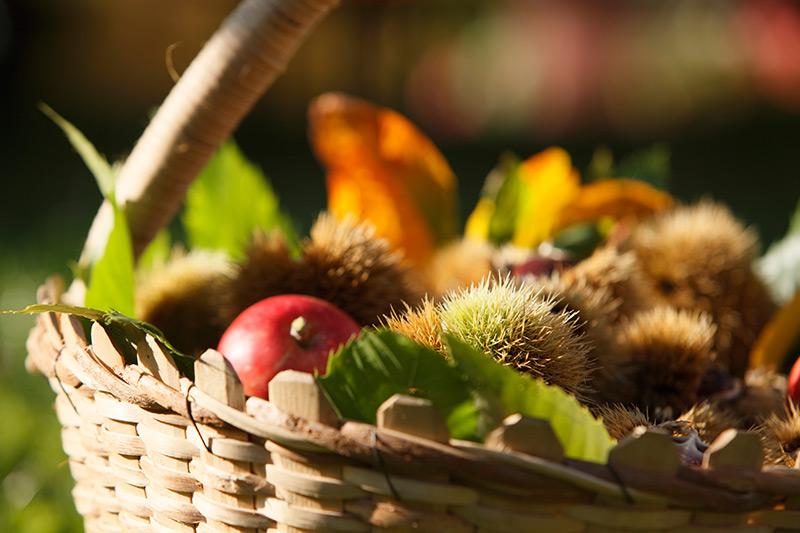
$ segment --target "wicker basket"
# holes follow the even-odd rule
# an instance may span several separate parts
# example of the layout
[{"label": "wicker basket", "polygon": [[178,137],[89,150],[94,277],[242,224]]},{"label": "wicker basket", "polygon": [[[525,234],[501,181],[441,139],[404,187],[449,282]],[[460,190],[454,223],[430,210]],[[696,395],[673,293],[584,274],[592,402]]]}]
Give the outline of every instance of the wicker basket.
[{"label": "wicker basket", "polygon": [[[270,383],[270,401],[245,397],[237,377],[220,353],[209,349],[195,364],[195,382],[182,377],[170,355],[154,338],[143,334],[136,342],[137,364],[128,364],[99,323],[86,332],[80,319],[66,313],[40,314],[28,340],[28,367],[46,375],[54,391],[63,444],[75,482],[73,498],[89,532],[138,531],[201,532],[256,531],[585,531],[765,531],[800,528],[800,470],[762,466],[762,451],[755,435],[728,430],[704,452],[702,466],[685,466],[670,435],[654,430],[638,431],[614,447],[605,466],[563,458],[562,448],[548,424],[518,416],[508,417],[482,445],[452,440],[437,413],[427,401],[400,396],[390,397],[379,410],[377,426],[338,420],[310,374],[283,372]],[[224,56],[214,52],[227,41],[219,32],[176,86],[122,170],[117,196],[126,205],[137,250],[169,219],[192,176],[279,72],[308,29],[332,6],[329,0],[246,0],[224,25],[239,42],[255,42],[262,55],[245,45]],[[59,303],[64,289],[52,279],[39,290],[40,303]],[[184,104],[201,87],[207,88],[203,101],[215,105]]]},{"label": "wicker basket", "polygon": [[[653,430],[637,433],[618,444],[609,455],[608,466],[563,459],[561,447],[548,425],[513,415],[489,435],[485,445],[449,440],[446,428],[429,402],[402,396],[391,397],[379,410],[377,426],[338,420],[310,374],[285,370],[270,383],[270,402],[245,396],[235,374],[220,353],[209,350],[195,363],[195,382],[182,377],[170,356],[152,337],[144,336],[137,342],[138,364],[127,365],[100,324],[93,324],[88,340],[81,321],[69,314],[41,314],[28,340],[29,365],[47,375],[54,391],[64,447],[76,485],[72,494],[89,531],[368,531],[375,528],[396,531],[609,531],[613,530],[716,531],[800,529],[800,470],[777,467],[761,468],[761,446],[753,434],[731,432],[723,435],[705,451],[702,467],[682,466],[670,435]],[[39,291],[40,302],[55,302],[58,295],[53,282]]]}]

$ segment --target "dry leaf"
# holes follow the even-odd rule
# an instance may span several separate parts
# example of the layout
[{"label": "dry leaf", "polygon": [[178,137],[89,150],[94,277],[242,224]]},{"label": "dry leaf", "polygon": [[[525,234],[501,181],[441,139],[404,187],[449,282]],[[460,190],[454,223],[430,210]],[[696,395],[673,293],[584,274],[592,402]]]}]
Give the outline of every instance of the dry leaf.
[{"label": "dry leaf", "polygon": [[763,366],[775,369],[782,366],[783,359],[800,338],[800,291],[797,291],[792,299],[782,306],[772,317],[760,333],[751,350],[749,364],[751,369]]},{"label": "dry leaf", "polygon": [[403,116],[391,110],[375,106],[365,101],[338,94],[324,94],[311,104],[309,111],[310,136],[314,149],[327,171],[328,205],[330,211],[340,217],[351,214],[374,225],[378,233],[386,238],[396,247],[403,250],[409,260],[415,263],[424,263],[431,257],[434,248],[455,236],[457,225],[456,198],[456,179],[447,162],[431,141]]},{"label": "dry leaf", "polygon": [[550,148],[522,162],[518,171],[521,188],[516,225],[512,242],[517,246],[531,248],[552,236],[558,226],[562,210],[576,199],[580,191],[580,179],[577,171],[573,168],[568,153],[560,148]]},{"label": "dry leaf", "polygon": [[561,212],[558,222],[558,228],[564,228],[574,224],[599,220],[605,217],[610,217],[616,219],[629,218],[643,218],[672,207],[673,201],[669,194],[659,190],[642,181],[631,179],[611,179],[588,184],[582,187],[579,193]]}]

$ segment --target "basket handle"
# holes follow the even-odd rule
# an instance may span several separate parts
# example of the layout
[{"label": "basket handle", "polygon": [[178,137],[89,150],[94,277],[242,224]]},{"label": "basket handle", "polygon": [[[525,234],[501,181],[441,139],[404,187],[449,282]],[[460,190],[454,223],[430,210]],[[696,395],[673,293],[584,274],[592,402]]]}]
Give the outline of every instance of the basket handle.
[{"label": "basket handle", "polygon": [[[187,189],[211,156],[231,133],[263,93],[282,72],[310,30],[337,4],[339,0],[242,0],[205,45],[173,88],[137,143],[119,173],[116,188],[116,202],[124,208],[130,228],[135,257],[139,255],[159,230],[168,224],[179,208]],[[97,256],[103,248],[113,220],[110,205],[106,200],[94,219],[81,255],[81,263],[85,264]]]}]

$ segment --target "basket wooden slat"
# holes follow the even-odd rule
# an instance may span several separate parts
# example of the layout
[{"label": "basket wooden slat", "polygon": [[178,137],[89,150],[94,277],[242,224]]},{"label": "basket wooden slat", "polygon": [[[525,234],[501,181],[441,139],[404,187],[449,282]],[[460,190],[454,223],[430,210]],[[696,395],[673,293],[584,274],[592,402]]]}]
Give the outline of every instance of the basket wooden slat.
[{"label": "basket wooden slat", "polygon": [[[50,375],[65,450],[76,485],[72,495],[89,531],[411,531],[764,531],[800,529],[800,470],[774,467],[762,469],[755,464],[746,436],[729,435],[712,446],[701,467],[680,466],[672,441],[656,432],[646,432],[621,442],[610,454],[610,465],[596,465],[562,458],[542,424],[511,417],[484,445],[444,439],[428,403],[396,397],[382,405],[378,426],[337,420],[310,374],[283,372],[271,384],[271,402],[244,396],[238,378],[220,354],[209,349],[197,363],[195,383],[177,377],[174,363],[153,338],[138,342],[138,363],[109,367],[107,361],[121,361],[112,353],[100,358],[77,318],[51,312],[37,321],[29,336],[28,365]],[[67,384],[53,369],[66,352],[65,369],[88,380]],[[99,332],[93,332],[101,351],[110,349]],[[42,292],[44,302],[58,296]]]}]

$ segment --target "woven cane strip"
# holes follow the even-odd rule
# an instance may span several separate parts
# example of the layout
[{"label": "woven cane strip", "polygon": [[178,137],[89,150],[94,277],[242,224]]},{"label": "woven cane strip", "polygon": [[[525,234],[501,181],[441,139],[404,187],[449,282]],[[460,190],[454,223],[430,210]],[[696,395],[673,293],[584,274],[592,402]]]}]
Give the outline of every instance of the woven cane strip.
[{"label": "woven cane strip", "polygon": [[228,493],[237,494],[259,496],[270,496],[275,495],[272,487],[264,477],[258,474],[232,473],[226,470],[214,467],[207,464],[201,465],[199,461],[195,461],[191,465],[192,474],[203,487],[209,488]]},{"label": "woven cane strip", "polygon": [[[76,482],[72,494],[77,510],[86,520],[90,520],[100,513],[94,498],[95,479],[92,469],[85,464],[89,453],[84,446],[80,428],[84,421],[81,417],[75,414],[65,395],[61,393],[56,395],[56,406],[62,406],[62,412],[59,418],[62,423],[62,442],[63,448],[68,457],[71,474]],[[67,409],[72,410],[72,415],[67,414]]]},{"label": "woven cane strip", "polygon": [[[392,474],[386,471],[374,470],[346,465],[343,469],[343,480],[372,494],[373,505],[389,505],[388,510],[396,514],[402,509],[403,514],[408,514],[412,525],[419,519],[434,529],[446,524],[458,530],[470,523],[455,515],[454,510],[464,506],[473,507],[478,499],[478,493],[473,489],[451,482],[448,476],[440,474],[426,475],[424,479],[413,479]],[[369,516],[369,523],[376,526],[380,524],[375,516]],[[353,510],[353,505],[346,505],[346,510]]]},{"label": "woven cane strip", "polygon": [[[198,526],[198,531],[253,531],[270,527],[271,521],[257,510],[262,499],[255,488],[265,476],[265,465],[269,458],[263,447],[263,441],[243,430],[232,427],[215,427],[192,420],[192,425],[186,428],[187,440],[199,446],[200,455],[191,466],[191,472],[203,483],[202,490],[194,493],[192,502],[206,520]],[[208,349],[195,364],[195,386],[191,388],[236,416],[244,415],[245,399],[241,383],[227,360],[220,353]]]},{"label": "woven cane strip", "polygon": [[86,420],[96,425],[102,424],[103,419],[98,413],[94,403],[94,392],[91,388],[84,386],[72,386],[61,381],[55,377],[51,377],[48,381],[51,388],[56,395],[56,415],[66,417],[61,426],[66,426],[70,425],[79,426]]},{"label": "woven cane strip", "polygon": [[312,510],[292,505],[277,498],[269,498],[263,512],[269,517],[279,524],[279,530],[284,526],[314,531],[342,531],[363,532],[370,531],[370,526],[360,520],[338,513],[316,510]]},{"label": "woven cane strip", "polygon": [[81,429],[81,439],[88,452],[85,463],[92,473],[94,497],[99,512],[97,523],[99,528],[106,528],[110,531],[123,530],[118,515],[121,508],[121,501],[116,494],[116,477],[109,463],[108,457],[109,453],[102,439],[102,429],[101,425],[90,422],[102,420],[97,414],[96,406],[93,399],[90,404],[82,402],[76,404],[80,413],[90,413]]},{"label": "woven cane strip", "polygon": [[162,515],[155,513],[151,518],[151,531],[154,533],[195,533],[197,527],[181,522],[172,520]]},{"label": "woven cane strip", "polygon": [[585,525],[582,521],[567,517],[546,515],[537,515],[530,513],[518,513],[494,509],[477,505],[454,508],[455,514],[475,525],[479,531],[493,531],[499,533],[518,533],[548,531],[571,532],[581,532],[585,530]]},{"label": "woven cane strip", "polygon": [[672,509],[659,509],[651,510],[643,509],[613,508],[605,506],[589,505],[576,505],[567,509],[567,514],[571,517],[586,523],[613,528],[624,528],[633,524],[640,529],[672,529],[689,524],[691,517],[691,511]]},{"label": "woven cane strip", "polygon": [[187,525],[200,523],[203,519],[202,515],[196,508],[192,502],[193,492],[182,492],[172,491],[157,485],[153,484],[146,487],[146,493],[155,516],[162,517],[175,522],[179,522]]},{"label": "woven cane strip", "polygon": [[90,518],[84,522],[84,527],[85,533],[119,533],[123,531],[122,526],[117,522],[112,522],[104,518],[98,518]]},{"label": "woven cane strip", "polygon": [[79,513],[83,515],[87,521],[101,523],[112,529],[118,527],[119,504],[115,497],[113,478],[108,460],[108,454],[100,440],[101,424],[103,420],[96,409],[93,392],[85,387],[75,387],[62,382],[55,375],[50,381],[51,388],[57,392],[56,401],[56,409],[63,428],[63,447],[69,458],[70,470],[76,482],[73,495]]},{"label": "woven cane strip", "polygon": [[503,492],[481,488],[479,492],[479,502],[475,505],[468,505],[453,508],[451,512],[481,529],[497,531],[583,531],[583,522],[568,515],[567,510],[570,506],[586,501],[591,501],[592,495],[587,493],[576,496],[574,492],[564,497],[558,493],[558,488],[553,495],[546,495],[546,486],[542,490],[526,491],[514,490],[510,487],[505,487]]},{"label": "woven cane strip", "polygon": [[55,402],[55,408],[57,417],[63,429],[81,426],[82,419],[75,406],[66,395],[67,394],[57,394]]},{"label": "woven cane strip", "polygon": [[800,511],[790,510],[771,510],[754,513],[752,516],[754,522],[761,525],[784,530],[800,530]]},{"label": "woven cane strip", "polygon": [[147,451],[147,456],[141,458],[140,465],[147,480],[146,493],[151,503],[152,514],[150,521],[153,530],[168,531],[192,530],[203,518],[192,502],[192,495],[202,487],[197,479],[190,473],[190,464],[193,458],[199,456],[199,450],[186,439],[186,428],[189,422],[181,417],[168,416],[140,409],[137,430]]},{"label": "woven cane strip", "polygon": [[78,513],[83,516],[85,521],[91,520],[91,519],[99,514],[99,510],[97,508],[97,504],[94,498],[95,495],[89,483],[76,482],[76,483],[71,492]]},{"label": "woven cane strip", "polygon": [[[302,454],[289,451],[273,443],[269,443],[273,464],[267,468],[267,479],[275,488],[276,499],[284,502],[285,506],[277,506],[273,500],[267,501],[263,510],[277,522],[282,530],[309,529],[316,527],[343,527],[347,530],[359,530],[355,523],[365,524],[366,521],[346,513],[344,500],[351,497],[362,498],[369,497],[366,493],[342,479],[343,461],[335,456],[322,456],[326,458],[318,463]],[[312,452],[311,457],[320,457]]]},{"label": "woven cane strip", "polygon": [[[204,518],[192,502],[194,493],[201,489],[201,484],[191,472],[192,459],[199,455],[199,450],[186,439],[186,428],[190,422],[184,417],[171,413],[161,413],[140,408],[137,430],[145,445],[148,456],[141,459],[140,464],[148,482],[145,490],[151,506],[151,530],[162,531],[193,531],[195,526]],[[137,342],[137,362],[144,372],[174,389],[180,389],[180,373],[168,352],[149,334]]]},{"label": "woven cane strip", "polygon": [[140,409],[134,405],[119,400],[107,393],[98,391],[95,395],[95,403],[98,413],[105,418],[102,426],[101,437],[107,451],[109,469],[113,472],[115,493],[120,505],[120,522],[126,527],[148,523],[152,513],[145,488],[147,479],[140,465],[140,458],[146,454],[145,446],[137,431],[137,426],[140,416]]},{"label": "woven cane strip", "polygon": [[[678,533],[746,533],[771,533],[774,529],[750,522],[746,524],[737,526],[709,526],[690,524],[665,530]],[[653,531],[652,529],[647,531]]]},{"label": "woven cane strip", "polygon": [[695,511],[692,515],[691,523],[696,526],[719,527],[745,526],[749,519],[749,513],[717,513],[701,511]]},{"label": "woven cane strip", "polygon": [[[274,442],[268,442],[267,449],[271,452],[273,464],[267,471],[268,480],[274,485],[276,498],[268,500],[263,511],[283,528],[316,529],[324,528],[357,531],[368,528],[367,521],[346,512],[344,499],[353,498],[368,498],[369,494],[344,479],[344,470],[347,462],[336,456],[329,456],[307,451],[292,450]],[[270,383],[270,398],[275,405],[288,409],[295,414],[308,417],[312,420],[330,424],[337,424],[336,417],[314,383],[307,374],[289,372]]]},{"label": "woven cane strip", "polygon": [[359,517],[363,521],[378,529],[386,529],[394,531],[406,531],[410,530],[423,531],[445,531],[455,533],[463,533],[474,532],[476,528],[472,523],[450,513],[435,512],[414,508],[403,502],[399,502],[389,499],[358,499],[345,502],[345,509],[350,515]]},{"label": "woven cane strip", "polygon": [[135,533],[150,533],[150,519],[144,519],[138,516],[129,513],[123,510],[119,515],[120,523],[126,532]]},{"label": "woven cane strip", "polygon": [[[251,485],[254,474],[258,471],[250,459],[254,458],[261,461],[262,467],[267,458],[266,452],[259,455],[252,450],[255,444],[249,443],[247,434],[239,430],[214,428],[198,425],[199,434],[193,427],[187,429],[188,441],[204,441],[208,449],[204,447],[200,449],[200,456],[193,466],[196,470],[198,479],[203,480],[203,489],[193,495],[193,503],[206,519],[206,523],[210,531],[249,531],[270,526],[270,521],[256,511],[258,501]],[[224,441],[239,441],[241,448],[216,446],[228,452],[234,449],[233,458],[216,454],[214,440]]]},{"label": "woven cane strip", "polygon": [[175,462],[169,467],[162,463],[158,465],[154,465],[150,457],[142,457],[140,463],[142,470],[146,477],[148,486],[153,486],[162,488],[172,492],[191,494],[202,486],[200,483],[192,474],[171,469],[176,467]]},{"label": "woven cane strip", "polygon": [[276,488],[313,498],[317,498],[325,500],[348,500],[367,496],[367,492],[360,488],[338,479],[311,475],[289,470],[275,465],[267,465],[267,481]]},{"label": "woven cane strip", "polygon": [[186,438],[186,427],[161,423],[153,419],[146,418],[147,422],[140,424],[138,429],[140,437],[145,445],[149,456],[154,457],[160,455],[188,461],[195,457],[199,456],[199,447]]},{"label": "woven cane strip", "polygon": [[478,494],[474,490],[456,485],[427,482],[383,473],[373,470],[354,467],[344,467],[343,478],[348,482],[372,493],[384,496],[394,496],[403,501],[432,503],[446,505],[460,506],[475,504],[478,500]]},{"label": "woven cane strip", "polygon": [[124,455],[116,453],[109,454],[109,466],[113,469],[118,482],[123,482],[135,487],[144,488],[147,484],[147,479],[141,468],[140,463],[141,457],[133,455]]},{"label": "woven cane strip", "polygon": [[97,522],[97,532],[110,532],[112,533],[121,532],[127,533],[127,530],[124,525],[119,519],[118,515],[101,515]]},{"label": "woven cane strip", "polygon": [[36,326],[30,331],[26,341],[26,349],[28,354],[26,358],[26,367],[34,369],[50,379],[54,374],[54,363],[57,354],[57,350],[52,348],[50,344],[45,342],[44,331],[37,316]]}]

